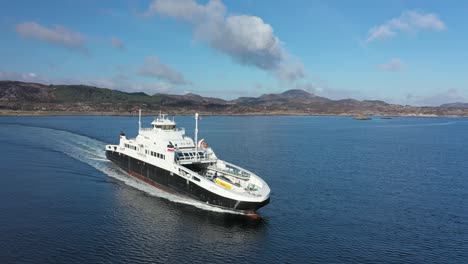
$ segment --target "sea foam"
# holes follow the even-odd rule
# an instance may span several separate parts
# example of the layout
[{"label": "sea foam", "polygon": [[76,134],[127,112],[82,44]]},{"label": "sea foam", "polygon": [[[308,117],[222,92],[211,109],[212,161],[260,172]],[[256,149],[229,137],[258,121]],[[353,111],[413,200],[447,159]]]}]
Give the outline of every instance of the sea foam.
[{"label": "sea foam", "polygon": [[48,142],[47,146],[72,158],[85,163],[93,167],[108,176],[116,179],[130,186],[146,193],[152,196],[169,200],[173,202],[189,205],[205,210],[214,212],[236,214],[243,214],[241,213],[216,207],[191,199],[169,193],[153,187],[135,178],[130,176],[123,170],[105,158],[105,143],[101,141],[81,135],[66,131],[36,127],[28,127],[32,133],[39,133],[48,136],[43,139]]}]

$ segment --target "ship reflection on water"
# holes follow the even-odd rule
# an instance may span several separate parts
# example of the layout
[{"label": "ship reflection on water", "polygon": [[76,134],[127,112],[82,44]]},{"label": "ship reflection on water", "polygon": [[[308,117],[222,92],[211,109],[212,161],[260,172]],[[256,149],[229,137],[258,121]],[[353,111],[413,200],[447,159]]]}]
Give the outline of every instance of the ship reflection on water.
[{"label": "ship reflection on water", "polygon": [[[116,192],[118,195],[118,201],[123,204],[133,207],[132,209],[138,208],[140,212],[150,214],[156,214],[152,216],[157,218],[156,215],[165,214],[175,218],[179,217],[187,219],[199,220],[204,222],[227,227],[237,226],[242,227],[259,227],[264,225],[268,220],[261,216],[261,212],[254,215],[247,215],[236,212],[230,212],[226,210],[220,210],[219,208],[208,205],[202,205],[202,208],[199,208],[199,204],[185,203],[186,200],[181,200],[184,198],[175,197],[172,193],[170,197],[159,197],[154,194],[150,194],[140,190],[136,190],[128,186],[123,186],[120,188],[120,193]],[[129,199],[131,200],[122,201],[122,199]],[[121,193],[124,192],[131,192],[131,194],[127,193]]]},{"label": "ship reflection on water", "polygon": [[[205,255],[217,258],[221,257],[228,262],[234,262],[240,257],[247,258],[251,251],[251,246],[268,237],[267,221],[263,219],[253,219],[247,216],[220,212],[215,212],[197,208],[192,205],[175,202],[165,198],[157,197],[119,182],[115,185],[113,208],[119,208],[111,218],[114,226],[108,228],[113,231],[120,230],[115,235],[120,237],[119,241],[123,243],[120,247],[126,251],[122,253],[128,256],[143,256],[154,261],[164,263],[181,263],[193,258],[203,259]],[[139,252],[127,252],[128,249]],[[221,252],[226,255],[220,256]]]}]

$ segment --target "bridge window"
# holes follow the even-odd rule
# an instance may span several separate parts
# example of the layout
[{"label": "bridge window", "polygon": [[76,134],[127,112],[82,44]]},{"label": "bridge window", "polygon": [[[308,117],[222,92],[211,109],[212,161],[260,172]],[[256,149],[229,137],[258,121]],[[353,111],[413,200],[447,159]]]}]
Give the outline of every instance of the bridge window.
[{"label": "bridge window", "polygon": [[157,128],[164,130],[171,130],[175,129],[175,125],[155,125],[152,127]]}]

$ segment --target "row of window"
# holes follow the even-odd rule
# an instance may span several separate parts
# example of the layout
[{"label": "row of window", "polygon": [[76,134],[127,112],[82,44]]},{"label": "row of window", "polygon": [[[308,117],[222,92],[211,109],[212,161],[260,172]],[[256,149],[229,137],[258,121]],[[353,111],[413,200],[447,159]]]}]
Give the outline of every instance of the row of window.
[{"label": "row of window", "polygon": [[153,125],[154,128],[159,128],[163,130],[171,130],[175,129],[175,125]]},{"label": "row of window", "polygon": [[137,147],[129,144],[124,144],[126,148],[131,148],[129,149],[137,150]]},{"label": "row of window", "polygon": [[[165,155],[163,154],[162,154],[155,152],[147,150],[145,150],[145,154],[154,156],[155,157],[162,159],[165,159]],[[129,144],[124,144],[126,148],[133,149],[133,150],[137,150],[137,147]]]},{"label": "row of window", "polygon": [[145,150],[145,154],[147,154],[148,156],[148,154],[161,159],[165,159],[165,155],[163,154],[162,154],[155,152],[147,150]]}]

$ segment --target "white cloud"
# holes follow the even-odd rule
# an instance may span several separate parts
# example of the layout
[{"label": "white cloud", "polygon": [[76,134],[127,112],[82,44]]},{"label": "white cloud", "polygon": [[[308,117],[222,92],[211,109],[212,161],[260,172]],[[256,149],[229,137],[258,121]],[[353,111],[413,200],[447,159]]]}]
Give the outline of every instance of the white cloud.
[{"label": "white cloud", "polygon": [[306,77],[307,75],[304,69],[302,64],[298,63],[290,63],[288,64],[284,64],[280,65],[276,70],[275,68],[276,75],[280,80],[285,81],[294,81],[302,79]]},{"label": "white cloud", "polygon": [[52,28],[48,28],[34,22],[24,22],[16,25],[16,32],[22,36],[26,38],[34,39],[46,42],[52,44],[60,46],[73,50],[85,53],[87,53],[86,42],[86,38],[83,34],[69,30],[69,29],[61,25],[57,25]]},{"label": "white cloud", "polygon": [[374,27],[370,29],[367,37],[366,42],[370,42],[378,40],[382,40],[390,38],[396,36],[400,32],[416,32],[419,30],[431,30],[442,31],[446,29],[445,23],[441,20],[437,14],[431,13],[427,13],[416,11],[404,11],[400,16],[389,20],[383,24]]},{"label": "white cloud", "polygon": [[421,96],[416,95],[412,94],[408,94],[406,97],[406,103],[409,104],[423,106],[438,106],[442,104],[448,103],[463,102],[468,102],[468,98],[464,96],[456,89],[446,89],[448,90],[443,90],[435,93],[431,95]]},{"label": "white cloud", "polygon": [[264,22],[260,17],[247,15],[227,15],[226,8],[220,0],[210,0],[205,5],[199,4],[193,0],[154,0],[147,11],[145,16],[150,16],[156,14],[187,22],[193,26],[195,38],[207,43],[216,50],[229,56],[236,62],[245,65],[252,66],[275,73],[279,79],[293,81],[305,77],[303,66],[298,63],[290,65],[288,55],[284,48],[282,43],[274,33],[272,26]]},{"label": "white cloud", "polygon": [[385,71],[393,71],[393,72],[402,70],[404,66],[403,62],[398,58],[393,58],[387,63],[379,64],[377,67],[382,70]]},{"label": "white cloud", "polygon": [[122,40],[121,40],[118,38],[113,36],[111,39],[111,43],[113,47],[119,50],[125,50],[125,45]]},{"label": "white cloud", "polygon": [[144,63],[140,68],[138,72],[139,75],[147,77],[152,77],[167,81],[174,85],[178,85],[191,84],[191,82],[186,80],[181,73],[162,63],[154,56],[149,56]]},{"label": "white cloud", "polygon": [[369,42],[379,39],[386,39],[392,37],[396,35],[396,32],[388,25],[384,24],[373,28],[369,30],[369,35],[366,41]]},{"label": "white cloud", "polygon": [[179,19],[190,22],[195,22],[203,20],[207,18],[218,18],[223,19],[226,9],[222,2],[218,0],[211,0],[205,5],[199,5],[196,1],[192,0],[156,0],[151,3],[146,15],[149,16],[156,13],[162,15]]}]

